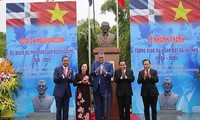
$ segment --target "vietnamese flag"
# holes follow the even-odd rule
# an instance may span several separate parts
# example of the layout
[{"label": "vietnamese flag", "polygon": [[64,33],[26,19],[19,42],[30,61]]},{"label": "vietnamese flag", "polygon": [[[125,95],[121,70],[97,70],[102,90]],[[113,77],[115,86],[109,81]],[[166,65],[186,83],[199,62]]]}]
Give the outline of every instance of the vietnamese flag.
[{"label": "vietnamese flag", "polygon": [[38,12],[39,14],[38,24],[76,24],[76,2],[69,1],[71,2],[54,2],[36,3],[32,3],[31,11]]},{"label": "vietnamese flag", "polygon": [[162,18],[163,22],[188,22],[186,23],[193,22],[199,22],[200,20],[200,5],[199,1],[195,0],[191,1],[185,0],[184,1],[178,0],[164,0],[166,1],[160,0],[155,0],[155,9],[159,9],[162,10]]},{"label": "vietnamese flag", "polygon": [[7,26],[15,26],[15,27],[27,25],[46,25],[69,24],[76,24],[76,2],[72,1],[67,1],[69,2],[46,2],[26,3],[10,3],[6,4],[6,22]]}]

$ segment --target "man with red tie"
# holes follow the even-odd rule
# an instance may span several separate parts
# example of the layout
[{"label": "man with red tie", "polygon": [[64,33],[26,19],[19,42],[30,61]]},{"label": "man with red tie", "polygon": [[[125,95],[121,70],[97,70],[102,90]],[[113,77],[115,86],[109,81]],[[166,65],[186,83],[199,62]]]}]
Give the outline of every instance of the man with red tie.
[{"label": "man with red tie", "polygon": [[151,64],[150,60],[146,59],[145,58],[142,62],[144,69],[140,71],[138,77],[138,81],[137,81],[140,85],[142,82],[142,85],[141,94],[144,106],[144,108],[145,120],[150,120],[150,113],[149,109],[151,105],[152,113],[152,120],[157,120],[157,111],[156,109],[158,96],[159,94],[158,90],[156,86],[156,84],[158,81],[158,75],[156,70],[150,68],[150,64]]},{"label": "man with red tie", "polygon": [[61,113],[63,112],[63,118],[62,120],[68,120],[69,102],[70,97],[72,96],[71,92],[70,83],[73,83],[74,76],[73,74],[73,70],[68,67],[69,62],[69,58],[67,56],[63,56],[62,59],[62,65],[55,68],[54,73],[54,82],[55,84],[54,91],[53,95],[55,96],[56,106],[56,120],[61,120]]}]

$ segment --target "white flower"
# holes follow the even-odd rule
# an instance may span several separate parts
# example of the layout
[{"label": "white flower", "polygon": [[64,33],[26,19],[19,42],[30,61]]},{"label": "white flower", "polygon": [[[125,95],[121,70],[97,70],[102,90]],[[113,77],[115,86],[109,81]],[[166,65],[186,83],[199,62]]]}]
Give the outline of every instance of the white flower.
[{"label": "white flower", "polygon": [[86,101],[82,98],[80,101],[80,103],[84,103]]},{"label": "white flower", "polygon": [[81,119],[83,114],[81,113],[79,113],[78,116],[79,119]]},{"label": "white flower", "polygon": [[83,113],[84,113],[84,108],[83,107],[79,107],[78,110],[78,112]]},{"label": "white flower", "polygon": [[86,119],[83,120],[89,120],[89,113],[85,113],[87,114],[83,117]]},{"label": "white flower", "polygon": [[78,95],[78,99],[81,99],[82,98],[82,94],[81,91]]}]

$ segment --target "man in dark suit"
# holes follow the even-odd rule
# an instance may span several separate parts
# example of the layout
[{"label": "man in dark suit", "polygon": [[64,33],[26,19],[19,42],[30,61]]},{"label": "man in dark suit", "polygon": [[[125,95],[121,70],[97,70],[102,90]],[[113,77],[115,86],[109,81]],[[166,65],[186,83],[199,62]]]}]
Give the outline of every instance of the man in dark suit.
[{"label": "man in dark suit", "polygon": [[111,78],[113,75],[113,67],[112,63],[109,62],[104,60],[104,54],[105,53],[102,52],[98,53],[98,60],[94,61],[92,64],[92,69],[91,74],[94,78],[92,92],[93,90],[94,102],[95,110],[95,114],[96,120],[102,120],[102,114],[104,118],[104,120],[109,120],[110,111],[111,99],[112,88],[111,87]]},{"label": "man in dark suit", "polygon": [[119,110],[120,120],[130,120],[130,110],[131,100],[131,96],[133,95],[132,91],[131,82],[135,81],[134,80],[134,78],[133,71],[131,69],[127,69],[126,66],[126,62],[123,60],[122,59],[119,63],[120,68],[119,69],[115,71],[115,74],[114,79],[117,84],[116,95],[117,95],[118,103]]},{"label": "man in dark suit", "polygon": [[54,82],[55,84],[54,91],[53,95],[55,96],[56,106],[56,120],[61,120],[61,113],[63,109],[63,120],[68,120],[69,102],[70,97],[72,96],[71,93],[70,83],[73,83],[73,78],[74,78],[73,74],[73,70],[68,67],[69,62],[69,58],[67,56],[63,56],[62,59],[62,65],[55,68],[54,73]]},{"label": "man in dark suit", "polygon": [[142,85],[141,94],[144,106],[144,110],[145,118],[146,120],[150,120],[149,106],[150,107],[151,105],[152,113],[152,120],[156,120],[157,118],[157,111],[156,109],[158,96],[159,94],[158,90],[156,86],[156,84],[158,81],[158,75],[156,70],[150,68],[150,64],[151,64],[150,60],[146,59],[145,58],[142,62],[142,63],[144,67],[144,69],[140,71],[138,77],[138,81],[137,81],[140,85],[142,82]]}]

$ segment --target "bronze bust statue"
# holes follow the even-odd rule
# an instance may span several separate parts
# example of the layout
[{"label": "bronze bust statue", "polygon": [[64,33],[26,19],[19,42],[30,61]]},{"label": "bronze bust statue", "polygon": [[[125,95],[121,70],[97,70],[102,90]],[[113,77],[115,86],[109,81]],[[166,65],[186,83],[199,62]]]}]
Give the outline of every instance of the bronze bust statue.
[{"label": "bronze bust statue", "polygon": [[164,92],[164,93],[158,96],[159,103],[160,105],[160,109],[163,110],[176,110],[176,106],[179,96],[179,95],[172,92],[171,93],[172,86],[173,88],[172,80],[169,78],[165,78],[163,81],[162,88],[163,86]]},{"label": "bronze bust statue", "polygon": [[113,42],[115,38],[115,35],[109,32],[110,27],[108,22],[102,22],[101,27],[102,33],[98,35],[97,36],[97,40],[100,47],[112,47],[113,46]]},{"label": "bronze bust statue", "polygon": [[52,96],[48,96],[46,93],[47,87],[46,82],[45,80],[41,80],[38,82],[38,86],[35,88],[37,89],[39,94],[38,95],[33,97],[32,100],[32,101],[34,108],[34,112],[50,112],[50,108],[52,104],[54,98]]}]

